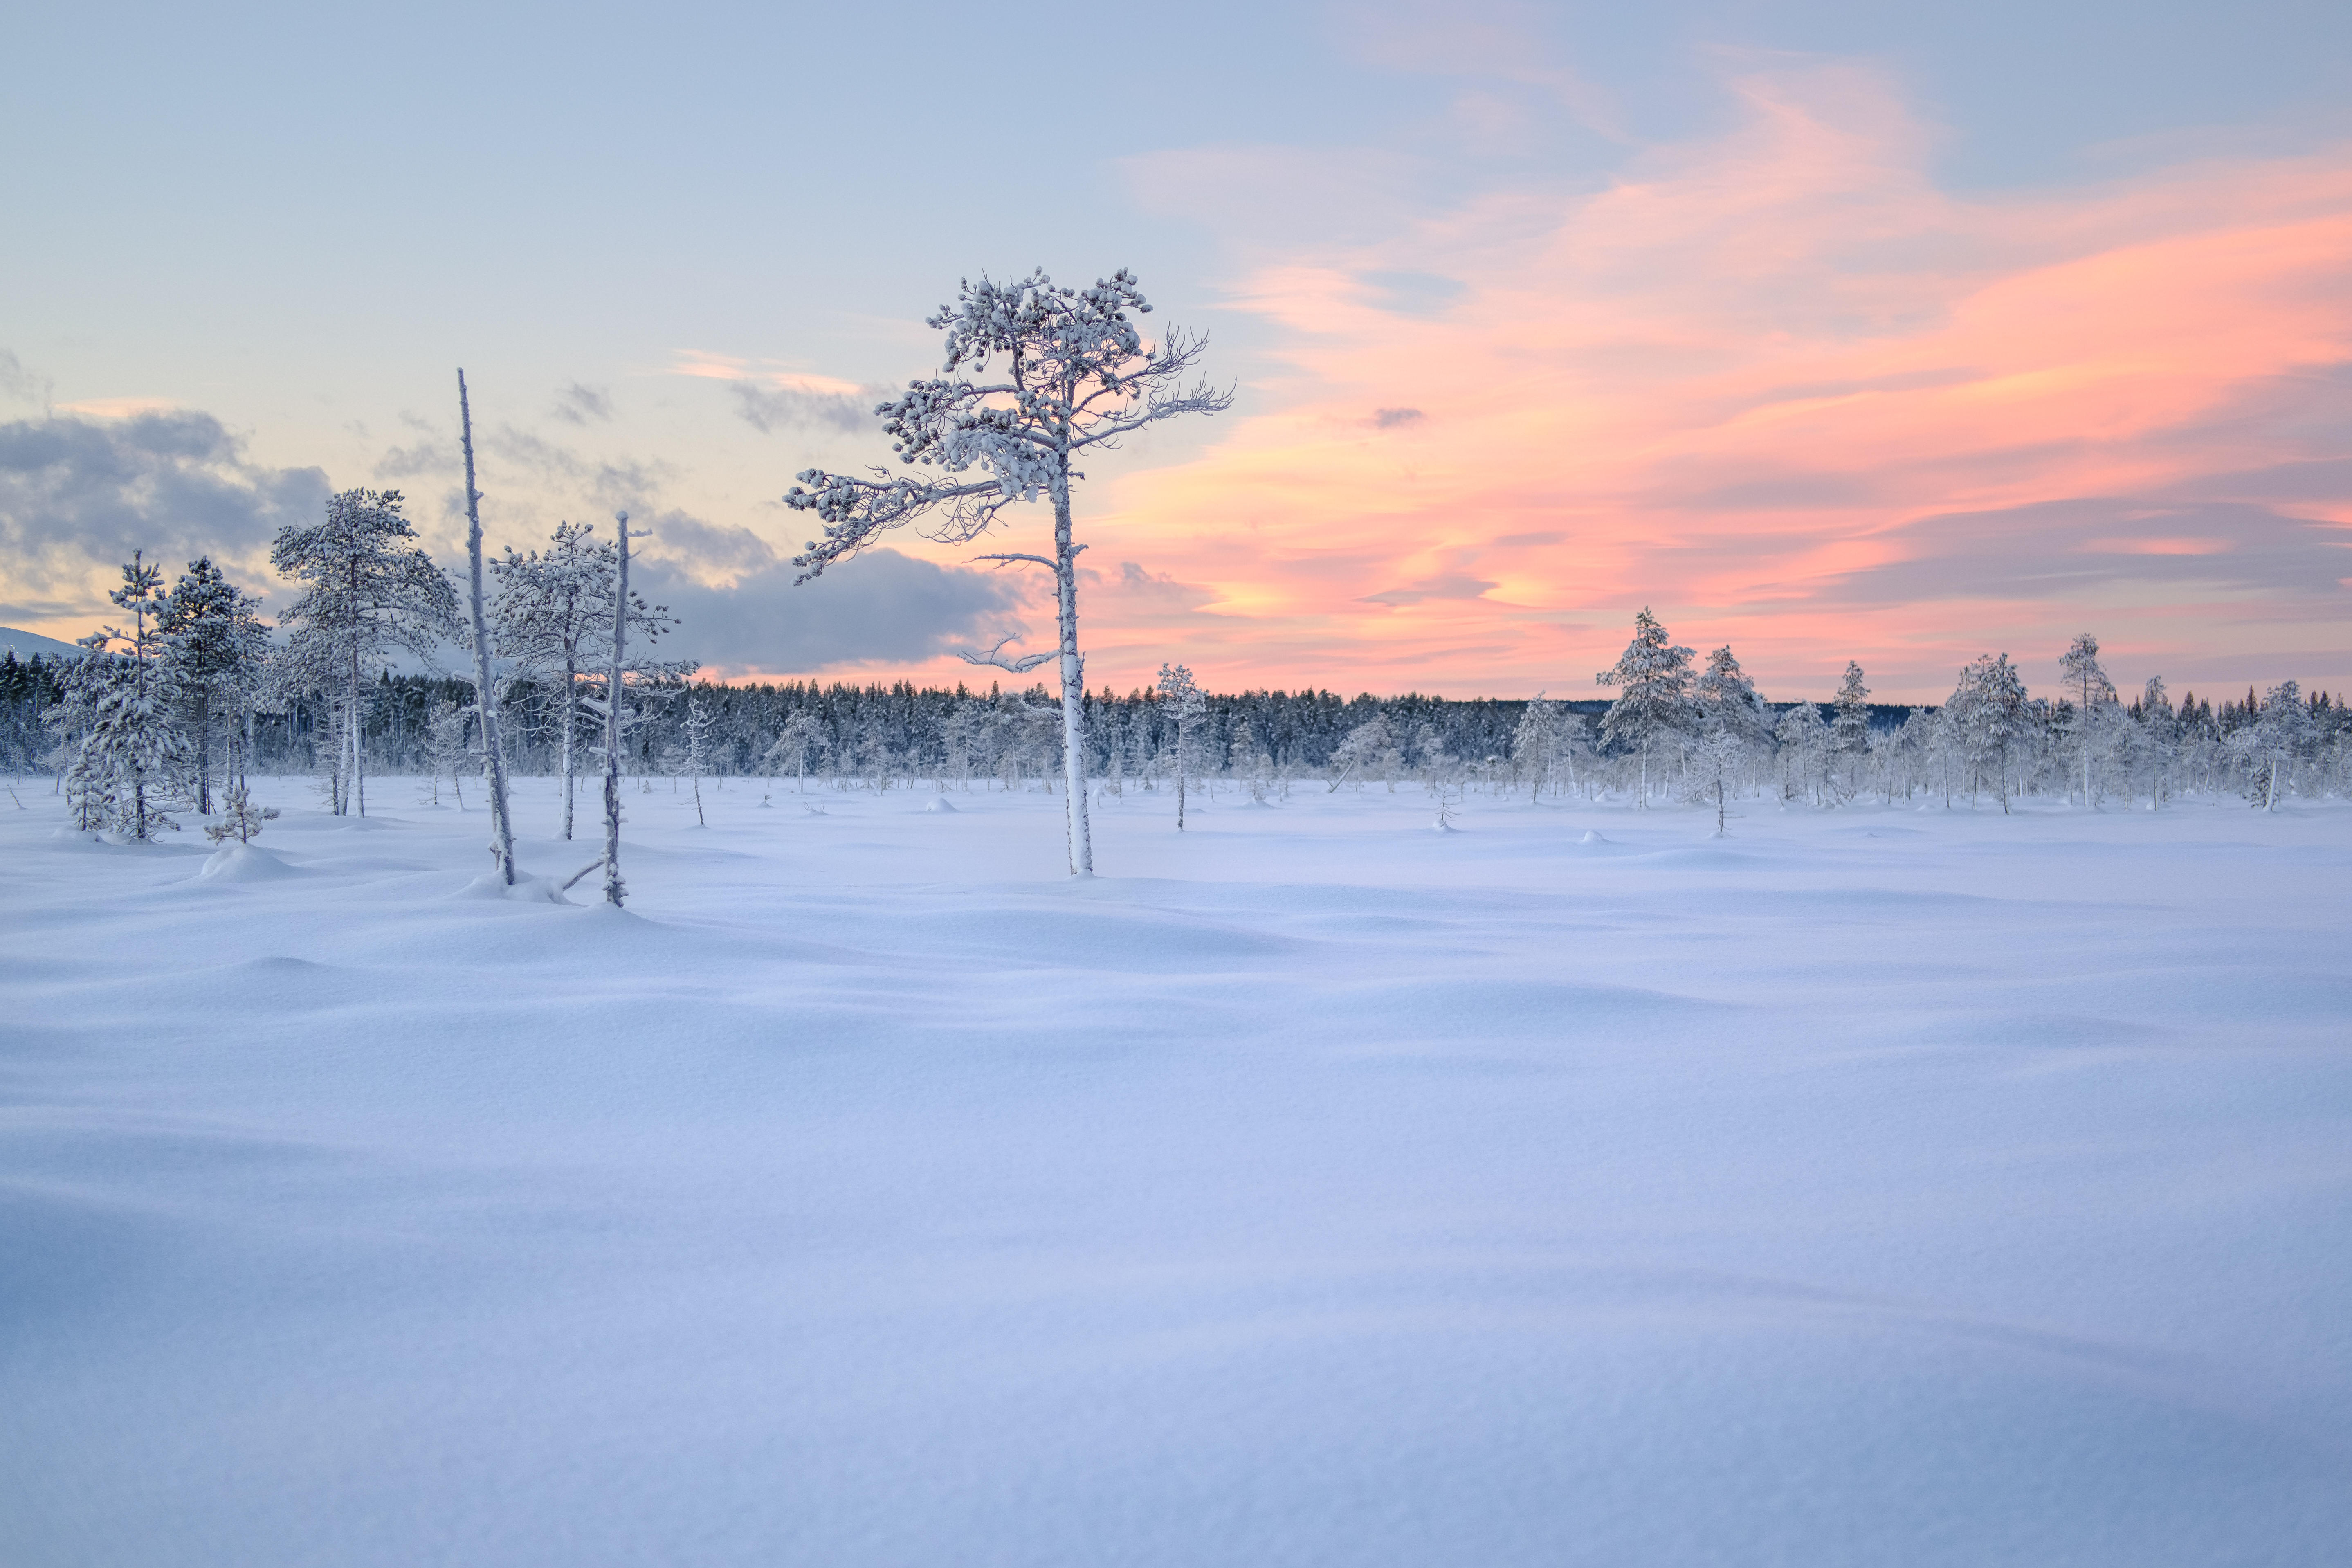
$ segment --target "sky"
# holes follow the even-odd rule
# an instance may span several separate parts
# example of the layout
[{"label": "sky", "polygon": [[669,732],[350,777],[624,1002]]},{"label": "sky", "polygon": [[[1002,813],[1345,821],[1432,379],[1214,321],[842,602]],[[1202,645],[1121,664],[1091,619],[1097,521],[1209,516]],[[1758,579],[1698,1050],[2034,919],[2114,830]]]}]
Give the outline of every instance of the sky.
[{"label": "sky", "polygon": [[205,552],[282,605],[267,543],[339,488],[396,488],[439,559],[463,561],[455,372],[471,384],[491,545],[530,548],[565,519],[649,526],[645,573],[710,674],[954,680],[957,647],[1053,639],[1042,585],[971,558],[1045,538],[1043,508],[1015,515],[1000,541],[956,551],[912,535],[800,588],[788,561],[810,531],[779,499],[803,468],[854,469],[888,454],[871,405],[940,358],[924,319],[968,276],[1139,274],[1162,324],[1204,329],[1232,412],[1162,429],[1088,473],[1077,499],[1088,685],[1129,689],[1181,659],[1209,687],[1590,697],[1645,605],[1699,652],[1729,643],[1770,697],[1828,696],[1853,658],[1884,700],[1937,700],[1969,658],[2006,650],[2043,687],[2076,632],[2097,634],[2115,679],[2213,692],[2352,677],[2352,8],[2336,5],[1712,5],[730,7],[52,7],[13,16],[0,144],[0,624],[71,638],[111,616],[103,590],[134,547],[173,564]]}]

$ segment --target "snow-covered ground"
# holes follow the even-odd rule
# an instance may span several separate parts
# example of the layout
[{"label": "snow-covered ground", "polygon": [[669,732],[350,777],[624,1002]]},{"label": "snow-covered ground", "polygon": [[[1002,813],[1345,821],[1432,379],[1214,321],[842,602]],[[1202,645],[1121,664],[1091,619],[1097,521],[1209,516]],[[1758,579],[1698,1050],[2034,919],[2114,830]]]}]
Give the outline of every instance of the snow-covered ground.
[{"label": "snow-covered ground", "polygon": [[[234,875],[205,877],[202,838],[142,850],[74,839],[46,793],[0,819],[0,1557],[11,1565],[1330,1564],[2336,1564],[2352,1541],[2352,808],[1809,812],[1748,802],[1723,844],[1697,813],[1476,801],[1442,835],[1415,793],[1301,791],[1272,809],[1215,801],[1178,837],[1163,795],[1102,807],[1097,881],[1062,879],[1057,797],[961,795],[710,792],[709,829],[668,787],[629,795],[629,912],[471,897],[487,817],[417,806],[414,781],[373,781],[368,820],[320,816],[300,780],[259,784],[287,812]],[[526,865],[568,874],[592,849],[551,843],[552,786],[520,781]]]}]

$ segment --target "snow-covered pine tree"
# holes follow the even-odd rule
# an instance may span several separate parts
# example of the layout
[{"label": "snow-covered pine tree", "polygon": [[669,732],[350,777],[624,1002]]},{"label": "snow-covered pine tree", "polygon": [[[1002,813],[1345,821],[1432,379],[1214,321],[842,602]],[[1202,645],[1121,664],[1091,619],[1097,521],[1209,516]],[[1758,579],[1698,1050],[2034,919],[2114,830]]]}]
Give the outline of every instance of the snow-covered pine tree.
[{"label": "snow-covered pine tree", "polygon": [[[1003,552],[982,558],[1041,565],[1053,572],[1056,589],[1069,870],[1079,877],[1093,874],[1085,776],[1083,662],[1077,642],[1076,556],[1070,491],[1086,452],[1115,448],[1124,437],[1163,419],[1230,408],[1232,394],[1185,380],[1205,351],[1205,339],[1173,331],[1149,346],[1131,319],[1151,310],[1133,276],[1123,270],[1087,289],[1055,285],[1041,270],[1018,282],[969,284],[926,323],[947,333],[944,377],[911,383],[906,395],[877,408],[900,462],[940,469],[939,478],[892,478],[882,468],[868,479],[807,469],[783,499],[790,508],[816,511],[825,535],[795,559],[806,581],[877,541],[887,529],[930,517],[929,537],[958,544],[975,540],[997,522],[1004,507],[1045,499],[1054,510],[1054,555]],[[1003,378],[979,382],[955,374],[966,366],[979,375],[1001,358]]]},{"label": "snow-covered pine tree", "polygon": [[264,823],[281,815],[277,807],[257,807],[250,801],[247,784],[241,779],[228,786],[220,820],[207,826],[205,830],[209,840],[217,845],[234,837],[241,843],[249,843],[251,838],[261,831]]},{"label": "snow-covered pine tree", "polygon": [[2095,709],[2116,701],[2116,689],[2099,663],[2099,641],[2095,636],[2085,633],[2076,636],[2061,659],[2062,677],[2069,692],[2075,700],[2074,721],[2077,735],[2083,799],[2086,810],[2095,805],[2092,779],[2092,763],[2095,742]]},{"label": "snow-covered pine tree", "polygon": [[2281,787],[2283,773],[2291,773],[2316,729],[2310,709],[2305,703],[2298,683],[2291,679],[2271,689],[2264,696],[2250,731],[2250,750],[2254,759],[2252,788],[2248,792],[2252,804],[2267,812],[2274,812]]},{"label": "snow-covered pine tree", "polygon": [[362,667],[395,647],[425,658],[441,639],[463,635],[456,590],[425,552],[413,543],[416,532],[404,515],[401,492],[362,489],[340,491],[330,498],[322,523],[281,529],[272,544],[271,563],[281,575],[299,579],[306,586],[279,619],[289,637],[278,659],[284,682],[291,690],[335,693],[341,711],[341,752],[334,767],[351,787],[336,791],[335,811],[364,810]]},{"label": "snow-covered pine tree", "polygon": [[2168,773],[2177,751],[2181,728],[2161,677],[2150,677],[2137,705],[2128,753],[2132,769],[2141,775],[2148,788],[2150,812],[2158,809],[2165,795]]},{"label": "snow-covered pine tree", "polygon": [[1827,787],[1826,780],[1831,731],[1822,720],[1818,704],[1809,700],[1793,702],[1780,717],[1773,730],[1783,773],[1782,794],[1785,800],[1793,794],[1790,784],[1810,793],[1816,805],[1826,804]]},{"label": "snow-covered pine tree", "polygon": [[698,826],[707,826],[700,790],[701,777],[709,769],[716,733],[716,717],[705,698],[698,693],[688,696],[687,708],[684,765],[691,776],[693,799],[698,814]]},{"label": "snow-covered pine tree", "polygon": [[[1850,775],[1864,763],[1868,755],[1870,735],[1869,689],[1864,683],[1864,673],[1858,662],[1848,660],[1841,685],[1832,700],[1832,713],[1830,724],[1830,749]],[[1860,785],[1851,775],[1843,781],[1843,794],[1851,796]]]},{"label": "snow-covered pine tree", "polygon": [[46,759],[57,771],[56,789],[65,796],[76,828],[86,832],[103,826],[109,810],[104,779],[98,771],[98,757],[85,744],[95,720],[98,699],[106,689],[113,663],[105,651],[110,640],[100,632],[79,639],[79,645],[89,651],[85,656],[62,661],[56,701],[40,714],[38,721],[53,739]]},{"label": "snow-covered pine tree", "polygon": [[228,581],[206,557],[197,559],[157,606],[157,627],[170,678],[183,702],[193,766],[195,810],[201,815],[212,814],[212,741],[215,720],[227,719],[230,742],[229,774],[236,777],[235,748],[241,720],[262,687],[269,651],[268,630],[253,596]]},{"label": "snow-covered pine tree", "polygon": [[[822,721],[805,710],[796,710],[789,715],[766,755],[772,763],[790,765],[798,777],[798,790],[804,793],[812,758],[821,758],[829,745],[829,734]],[[968,729],[971,721],[966,715],[963,727]]]},{"label": "snow-covered pine tree", "polygon": [[1173,745],[1179,830],[1184,831],[1190,756],[1197,742],[1197,734],[1207,716],[1206,701],[1189,668],[1181,664],[1160,666],[1156,689],[1175,728]]},{"label": "snow-covered pine tree", "polygon": [[438,805],[437,785],[444,775],[451,780],[459,810],[463,811],[462,777],[468,753],[467,740],[472,719],[466,707],[455,701],[445,700],[435,702],[426,722],[425,749],[433,805]]},{"label": "snow-covered pine tree", "polygon": [[1330,765],[1332,773],[1328,793],[1334,793],[1351,776],[1360,776],[1378,771],[1387,779],[1392,794],[1399,752],[1384,717],[1377,715],[1350,729],[1333,751]]},{"label": "snow-covered pine tree", "polygon": [[[122,566],[123,584],[110,593],[110,602],[133,613],[135,629],[128,635],[109,626],[86,642],[106,667],[82,749],[89,757],[85,781],[103,802],[107,826],[137,842],[150,841],[156,831],[177,827],[163,808],[165,800],[188,765],[188,748],[173,713],[176,697],[161,636],[152,619],[163,603],[161,572],[134,551],[134,561]],[[125,646],[110,658],[106,655],[116,642]]]},{"label": "snow-covered pine tree", "polygon": [[1601,739],[1607,748],[1638,752],[1641,767],[1641,809],[1649,807],[1649,764],[1653,752],[1690,731],[1695,716],[1691,698],[1693,649],[1670,644],[1667,632],[1645,605],[1636,616],[1634,637],[1615,666],[1595,677],[1598,685],[1622,689],[1602,720]]},{"label": "snow-covered pine tree", "polygon": [[1562,721],[1569,716],[1563,704],[1548,700],[1540,689],[1527,704],[1512,735],[1512,757],[1526,771],[1530,781],[1531,803],[1540,799],[1542,789],[1549,781],[1558,750]]},{"label": "snow-covered pine tree", "polygon": [[[596,539],[590,526],[560,522],[547,549],[520,554],[510,549],[489,567],[499,584],[494,617],[496,649],[520,679],[529,679],[551,689],[551,721],[556,728],[563,838],[573,837],[577,770],[575,744],[583,714],[583,689],[611,636],[615,544]],[[679,624],[665,605],[653,605],[634,595],[629,609],[631,637],[646,651],[630,661],[640,677],[689,675],[696,667],[692,661],[664,661],[651,656],[655,642]]]},{"label": "snow-covered pine tree", "polygon": [[1747,747],[1738,732],[1726,723],[1710,721],[1685,761],[1685,784],[1692,799],[1713,805],[1716,816],[1715,837],[1727,837],[1727,793],[1742,775],[1747,761]]},{"label": "snow-covered pine tree", "polygon": [[1774,719],[1768,705],[1727,645],[1714,650],[1693,685],[1692,695],[1701,726],[1727,728],[1748,751],[1770,745]]},{"label": "snow-covered pine tree", "polygon": [[2010,814],[2009,761],[2011,748],[2025,729],[2028,716],[2026,688],[2006,654],[1981,656],[1964,668],[1959,683],[1946,705],[1969,772],[1972,811],[1988,768],[1991,769],[2004,814]]}]

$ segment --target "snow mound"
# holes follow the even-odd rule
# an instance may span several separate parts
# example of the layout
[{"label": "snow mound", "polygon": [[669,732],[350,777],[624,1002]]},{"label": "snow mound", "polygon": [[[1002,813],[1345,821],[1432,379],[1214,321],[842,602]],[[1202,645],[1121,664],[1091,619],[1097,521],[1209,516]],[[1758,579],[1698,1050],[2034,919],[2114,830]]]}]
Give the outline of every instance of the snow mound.
[{"label": "snow mound", "polygon": [[270,851],[247,842],[226,842],[205,860],[194,880],[226,883],[238,883],[270,880],[299,876],[300,872]]},{"label": "snow mound", "polygon": [[946,796],[936,796],[922,808],[926,813],[953,813],[959,810]]},{"label": "snow mound", "polygon": [[511,886],[505,884],[499,872],[494,869],[477,878],[458,892],[457,898],[572,906],[560,887],[551,879],[520,875]]},{"label": "snow mound", "polygon": [[1583,845],[1607,845],[1613,842],[1596,831],[1589,830],[1583,834],[1579,842]]}]

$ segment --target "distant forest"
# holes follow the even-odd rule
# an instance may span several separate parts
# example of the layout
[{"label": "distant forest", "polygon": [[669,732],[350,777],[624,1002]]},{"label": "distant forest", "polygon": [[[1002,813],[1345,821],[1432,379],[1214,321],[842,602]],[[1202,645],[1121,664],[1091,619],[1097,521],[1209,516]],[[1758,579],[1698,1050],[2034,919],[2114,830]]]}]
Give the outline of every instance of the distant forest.
[{"label": "distant forest", "polygon": [[[1060,705],[1043,682],[1020,689],[803,682],[722,684],[670,678],[636,689],[646,713],[628,737],[629,775],[772,776],[814,787],[885,788],[919,778],[960,787],[1055,787]],[[1209,695],[1182,747],[1187,772],[1265,792],[1309,778],[1393,785],[1402,781],[1594,792],[1632,787],[1637,764],[1602,734],[1612,699],[1530,701],[1274,690]],[[1869,703],[1769,702],[1737,784],[1822,800],[1973,790],[2064,794],[2079,788],[2085,733],[2069,702],[2036,698],[2021,703],[1994,778],[1939,708]],[[2103,703],[2112,731],[2093,739],[2095,795],[2165,794],[2244,787],[2268,750],[2252,743],[2266,707],[2256,692],[2216,702],[2187,693],[2176,708],[2158,689],[2160,715],[2140,700]],[[435,716],[470,710],[473,685],[456,677],[383,674],[369,683],[362,736],[369,773],[421,775],[449,772],[447,750],[435,748]],[[1111,788],[1151,786],[1174,770],[1179,738],[1172,706],[1151,689],[1087,696],[1087,773]],[[60,739],[41,717],[59,701],[69,660],[20,659],[0,657],[0,762],[17,775],[60,766]],[[243,765],[256,773],[325,773],[334,765],[334,700],[322,693],[247,712]],[[2328,693],[2305,697],[2280,788],[2306,795],[2344,791],[2352,726]],[[547,775],[560,769],[561,724],[551,688],[521,679],[502,691],[503,737],[512,770]],[[1686,749],[1669,735],[1645,764],[1660,788],[1681,772]],[[692,744],[687,716],[697,702],[707,714],[704,743]]]}]

